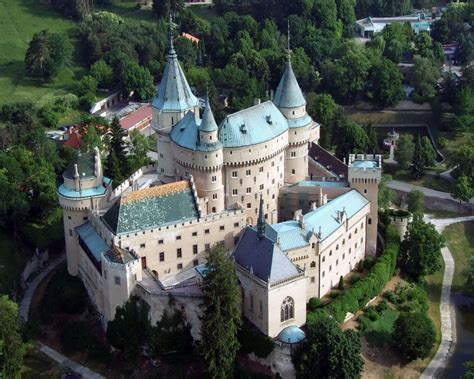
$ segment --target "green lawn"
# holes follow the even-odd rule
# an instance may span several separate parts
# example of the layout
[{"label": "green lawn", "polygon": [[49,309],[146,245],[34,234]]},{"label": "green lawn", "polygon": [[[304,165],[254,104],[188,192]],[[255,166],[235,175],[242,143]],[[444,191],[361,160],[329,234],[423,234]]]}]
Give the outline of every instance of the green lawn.
[{"label": "green lawn", "polygon": [[467,266],[468,259],[474,255],[474,222],[468,222],[464,223],[460,223],[451,225],[446,228],[443,233],[446,239],[449,248],[455,260],[455,271],[453,281],[453,291],[461,291],[464,285],[465,285],[466,279],[463,274],[463,271]]},{"label": "green lawn", "polygon": [[[53,97],[65,94],[73,89],[76,81],[83,75],[84,69],[80,64],[80,52],[77,48],[78,42],[75,37],[77,26],[73,21],[63,18],[58,14],[51,10],[46,1],[32,0],[0,0],[0,105],[10,102],[21,101],[46,101]],[[71,41],[76,48],[72,66],[62,70],[54,81],[47,83],[25,77],[24,58],[29,42],[35,33],[45,29],[55,32],[63,32],[70,36]]]},{"label": "green lawn", "polygon": [[441,340],[441,324],[440,305],[440,301],[444,271],[444,262],[443,267],[436,273],[425,278],[425,287],[428,295],[429,305],[429,309],[428,313],[429,317],[433,320],[435,327],[437,336],[435,344],[432,350],[431,357],[435,354],[438,348],[439,344]]},{"label": "green lawn", "polygon": [[364,322],[366,326],[363,331],[363,335],[367,338],[367,340],[371,345],[378,346],[382,347],[382,346],[391,342],[391,334],[393,330],[394,324],[399,314],[397,310],[389,307],[384,311],[381,314],[375,321],[369,321],[367,318]]}]

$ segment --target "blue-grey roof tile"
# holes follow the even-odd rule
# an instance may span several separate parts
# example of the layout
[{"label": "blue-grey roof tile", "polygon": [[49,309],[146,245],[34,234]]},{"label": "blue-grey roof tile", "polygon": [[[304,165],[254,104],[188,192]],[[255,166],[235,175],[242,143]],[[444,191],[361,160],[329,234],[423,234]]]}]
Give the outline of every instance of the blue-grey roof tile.
[{"label": "blue-grey roof tile", "polygon": [[280,108],[294,108],[304,106],[306,102],[300,87],[297,81],[290,61],[288,61],[284,72],[276,91],[273,99],[273,103]]},{"label": "blue-grey roof tile", "polygon": [[90,222],[86,222],[86,223],[80,226],[75,229],[77,233],[84,242],[89,250],[93,255],[97,262],[101,262],[101,258],[103,253],[105,254],[110,248],[107,244],[97,232]]}]

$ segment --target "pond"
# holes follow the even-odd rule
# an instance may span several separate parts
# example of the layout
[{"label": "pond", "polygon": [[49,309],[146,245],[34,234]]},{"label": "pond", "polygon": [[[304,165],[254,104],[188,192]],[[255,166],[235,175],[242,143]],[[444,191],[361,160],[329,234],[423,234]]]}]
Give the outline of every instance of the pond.
[{"label": "pond", "polygon": [[448,379],[455,379],[462,378],[466,371],[464,365],[465,361],[474,360],[474,298],[455,293],[452,294],[452,299],[456,307],[456,328],[457,333],[456,348],[448,365],[444,371],[442,377]]}]

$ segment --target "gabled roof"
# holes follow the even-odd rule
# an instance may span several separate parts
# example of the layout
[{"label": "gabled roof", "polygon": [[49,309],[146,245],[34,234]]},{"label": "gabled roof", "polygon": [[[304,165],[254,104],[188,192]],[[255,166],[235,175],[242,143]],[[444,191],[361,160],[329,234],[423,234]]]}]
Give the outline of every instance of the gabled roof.
[{"label": "gabled roof", "polygon": [[152,101],[152,106],[166,112],[167,111],[184,111],[192,108],[198,106],[199,102],[195,95],[193,94],[182,69],[178,61],[176,52],[172,46],[169,51],[167,63],[164,70],[163,76],[158,89],[158,93]]},{"label": "gabled roof", "polygon": [[270,100],[227,116],[219,127],[219,139],[225,147],[240,147],[253,145],[268,141],[280,135],[288,130],[288,121],[275,105]]},{"label": "gabled roof", "polygon": [[290,260],[274,241],[267,237],[259,238],[257,232],[254,228],[248,227],[245,231],[233,253],[236,263],[245,269],[251,272],[266,283],[273,283],[296,276],[301,272]]},{"label": "gabled roof", "polygon": [[294,73],[292,68],[291,61],[288,61],[284,72],[276,91],[273,99],[273,103],[280,108],[295,108],[306,105],[306,101],[304,97],[300,87],[297,81]]},{"label": "gabled roof", "polygon": [[118,200],[105,214],[102,218],[104,222],[115,235],[133,232],[156,227],[160,227],[179,222],[184,222],[198,219],[198,213],[197,204],[190,185],[188,181],[182,181],[163,185],[132,192]]}]

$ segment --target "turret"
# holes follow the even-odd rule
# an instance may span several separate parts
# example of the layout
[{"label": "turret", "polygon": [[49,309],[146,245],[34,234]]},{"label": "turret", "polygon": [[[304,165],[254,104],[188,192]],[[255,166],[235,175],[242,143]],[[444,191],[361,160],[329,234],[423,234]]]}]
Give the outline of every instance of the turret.
[{"label": "turret", "polygon": [[168,53],[167,60],[162,79],[159,85],[157,94],[152,101],[153,115],[152,127],[157,133],[157,144],[158,160],[157,164],[158,178],[163,182],[170,182],[174,180],[175,170],[170,150],[170,139],[169,134],[171,130],[184,116],[189,111],[199,112],[199,101],[193,93],[187,81],[183,71],[178,61],[177,55],[173,45],[172,31],[171,30],[172,21],[170,18],[170,48]]},{"label": "turret", "polygon": [[64,183],[58,188],[58,196],[60,204],[63,209],[63,218],[67,259],[68,272],[72,275],[77,275],[78,271],[78,238],[74,229],[88,221],[90,212],[96,209],[100,208],[100,203],[104,201],[110,192],[111,186],[111,180],[103,176],[103,171],[99,149],[96,148],[94,152],[82,154],[79,151],[77,158],[68,167],[63,174]]},{"label": "turret", "polygon": [[223,211],[225,206],[224,186],[222,174],[223,160],[223,146],[218,137],[218,127],[214,118],[208,99],[207,98],[203,115],[198,127],[195,164],[198,168],[195,172],[195,181],[196,187],[199,197],[207,199],[207,213],[214,213]]}]

